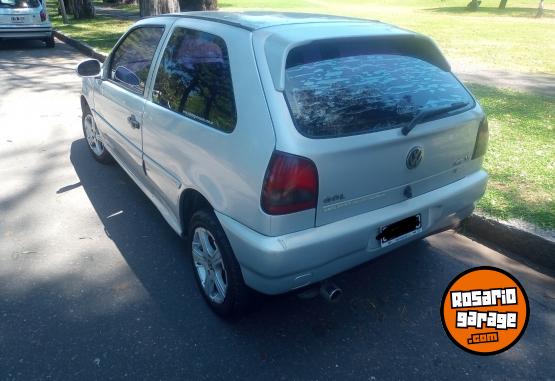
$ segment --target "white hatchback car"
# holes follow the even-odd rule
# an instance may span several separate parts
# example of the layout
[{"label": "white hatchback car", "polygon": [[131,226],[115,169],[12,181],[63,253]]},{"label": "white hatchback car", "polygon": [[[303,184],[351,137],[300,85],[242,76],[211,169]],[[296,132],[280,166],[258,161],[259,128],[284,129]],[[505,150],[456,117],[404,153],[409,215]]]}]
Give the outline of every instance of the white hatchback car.
[{"label": "white hatchback car", "polygon": [[45,0],[0,0],[0,39],[38,39],[44,41],[47,47],[53,48],[55,45],[52,26],[50,22],[45,4]]},{"label": "white hatchback car", "polygon": [[[228,316],[244,310],[253,289],[270,295],[303,289],[415,240],[453,226],[469,215],[486,188],[487,175],[481,168],[488,139],[487,119],[475,99],[451,72],[448,62],[429,38],[380,22],[310,14],[254,12],[241,13],[195,12],[143,19],[134,25],[118,42],[102,67],[96,59],[82,62],[76,70],[84,78],[81,98],[84,133],[93,156],[102,163],[115,159],[146,194],[177,233],[185,237],[196,279],[208,304],[220,315]],[[332,298],[336,289],[323,287]]]}]

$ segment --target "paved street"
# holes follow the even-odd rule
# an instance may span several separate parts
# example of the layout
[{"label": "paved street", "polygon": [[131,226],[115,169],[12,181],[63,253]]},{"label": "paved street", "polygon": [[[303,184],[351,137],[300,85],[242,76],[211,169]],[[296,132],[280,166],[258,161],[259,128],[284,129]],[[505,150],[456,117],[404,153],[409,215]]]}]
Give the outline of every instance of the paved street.
[{"label": "paved street", "polygon": [[[85,57],[60,42],[53,51],[34,43],[19,44],[0,44],[0,380],[179,379],[368,379],[555,379],[555,277],[544,269],[529,267],[455,233],[447,232],[410,245],[336,278],[336,283],[343,288],[344,298],[333,306],[320,299],[302,300],[293,295],[265,298],[254,312],[237,322],[227,323],[214,316],[205,305],[195,285],[189,260],[183,255],[183,243],[161,217],[157,210],[118,166],[102,166],[91,158],[82,135],[79,101],[80,82],[74,73],[75,64]],[[446,336],[441,325],[439,308],[443,291],[454,275],[477,265],[493,265],[509,271],[521,281],[530,298],[531,316],[527,331],[519,343],[504,354],[487,357],[471,355],[457,348]]]}]

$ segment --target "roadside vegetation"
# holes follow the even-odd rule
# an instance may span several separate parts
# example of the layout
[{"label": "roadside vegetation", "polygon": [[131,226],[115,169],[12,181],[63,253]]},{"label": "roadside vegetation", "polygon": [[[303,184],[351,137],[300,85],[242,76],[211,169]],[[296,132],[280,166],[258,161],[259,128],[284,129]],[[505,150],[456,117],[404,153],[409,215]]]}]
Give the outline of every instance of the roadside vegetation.
[{"label": "roadside vegetation", "polygon": [[504,220],[516,218],[533,223],[545,229],[555,229],[555,98],[544,97],[526,93],[517,92],[480,85],[469,85],[470,89],[477,97],[488,115],[490,134],[490,142],[484,165],[490,176],[487,192],[478,205],[479,210],[488,215]]},{"label": "roadside vegetation", "polygon": [[[490,69],[531,73],[555,74],[555,2],[545,2],[543,18],[535,18],[538,0],[509,0],[506,9],[498,9],[499,0],[484,0],[477,11],[466,10],[467,0],[220,0],[220,10],[267,9],[337,14],[375,19],[395,24],[430,36],[435,40],[453,65],[455,71],[477,72]],[[489,150],[484,165],[492,177],[486,194],[479,204],[479,209],[488,215],[505,220],[518,218],[548,229],[555,229],[555,127],[555,99],[531,94],[499,89],[482,85],[470,85],[471,89],[479,99],[489,116],[491,133]],[[47,0],[55,28],[106,53],[133,21],[102,16],[86,20],[71,20],[66,26],[57,15],[57,1]],[[127,11],[138,11],[138,6],[96,2],[95,5]]]}]

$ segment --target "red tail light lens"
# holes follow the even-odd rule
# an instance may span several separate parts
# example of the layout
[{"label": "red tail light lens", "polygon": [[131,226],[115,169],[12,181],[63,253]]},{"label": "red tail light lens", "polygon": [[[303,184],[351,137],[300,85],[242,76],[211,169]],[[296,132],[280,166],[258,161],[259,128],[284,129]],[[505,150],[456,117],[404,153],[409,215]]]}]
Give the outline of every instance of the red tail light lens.
[{"label": "red tail light lens", "polygon": [[277,151],[272,156],[265,177],[262,190],[261,203],[262,209],[267,213],[273,215],[280,215],[287,214],[309,209],[315,208],[317,203],[318,193],[318,176],[316,167],[310,159]]},{"label": "red tail light lens", "polygon": [[45,11],[43,10],[41,10],[40,13],[40,17],[42,22],[46,21],[47,20],[47,16]]},{"label": "red tail light lens", "polygon": [[484,156],[486,152],[489,139],[489,133],[488,122],[487,117],[485,117],[480,124],[477,135],[474,150],[472,157],[472,160]]}]

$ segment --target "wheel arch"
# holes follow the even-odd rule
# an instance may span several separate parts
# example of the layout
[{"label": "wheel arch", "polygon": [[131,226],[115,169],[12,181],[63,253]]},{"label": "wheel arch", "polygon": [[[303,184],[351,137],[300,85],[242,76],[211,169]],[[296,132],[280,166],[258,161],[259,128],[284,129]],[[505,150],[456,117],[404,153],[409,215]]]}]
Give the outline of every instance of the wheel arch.
[{"label": "wheel arch", "polygon": [[87,110],[91,111],[91,109],[85,96],[83,95],[80,96],[81,109],[83,113]]},{"label": "wheel arch", "polygon": [[197,190],[192,188],[188,188],[183,191],[180,196],[179,205],[179,219],[182,229],[182,234],[184,238],[187,235],[189,222],[194,213],[201,209],[213,210],[213,208],[209,201]]}]

